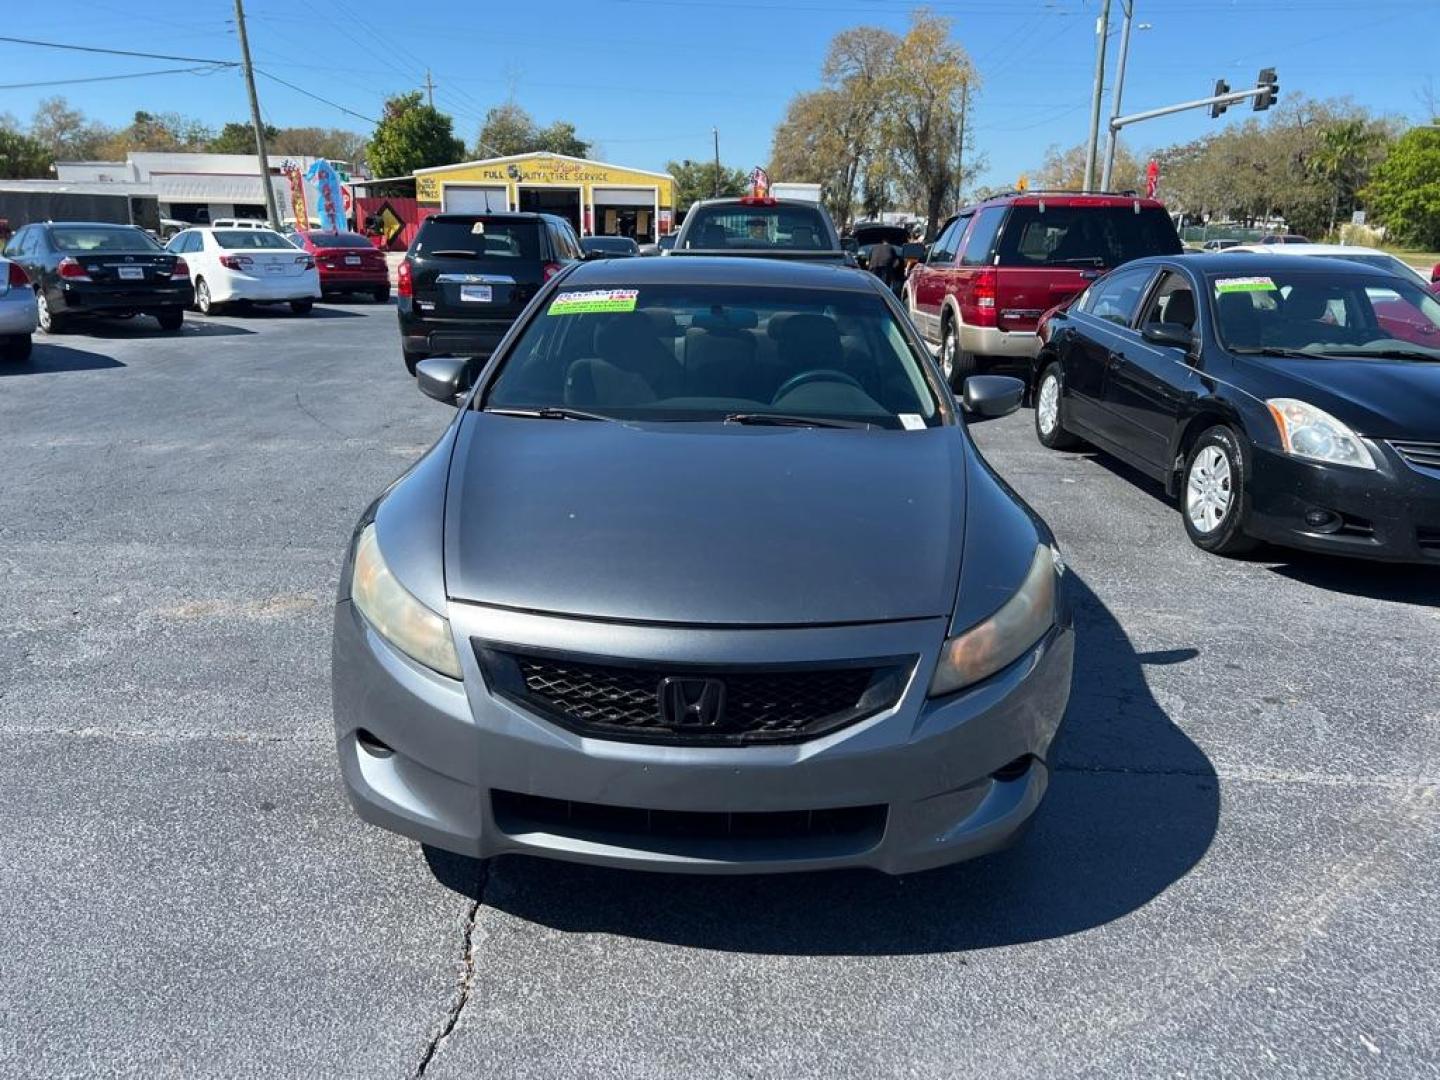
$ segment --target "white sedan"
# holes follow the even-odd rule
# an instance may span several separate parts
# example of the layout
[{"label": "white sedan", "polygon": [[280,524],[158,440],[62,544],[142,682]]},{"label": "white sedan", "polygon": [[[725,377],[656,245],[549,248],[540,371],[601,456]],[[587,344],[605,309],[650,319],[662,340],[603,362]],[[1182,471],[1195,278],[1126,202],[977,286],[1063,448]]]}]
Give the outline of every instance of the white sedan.
[{"label": "white sedan", "polygon": [[223,305],[239,301],[265,303],[288,302],[294,314],[307,314],[322,291],[314,258],[294,246],[280,234],[267,228],[190,228],[171,239],[166,250],[186,258],[194,285],[196,306],[202,314],[217,314]]},{"label": "white sedan", "polygon": [[1377,267],[1426,288],[1431,288],[1432,284],[1423,274],[1393,254],[1378,249],[1362,246],[1313,243],[1288,243],[1284,244],[1247,244],[1226,248],[1227,253],[1248,252],[1292,256],[1317,256],[1341,259]]},{"label": "white sedan", "polygon": [[35,291],[25,270],[17,263],[0,256],[0,361],[23,362],[29,358],[32,345],[32,335],[37,326],[37,300]]}]

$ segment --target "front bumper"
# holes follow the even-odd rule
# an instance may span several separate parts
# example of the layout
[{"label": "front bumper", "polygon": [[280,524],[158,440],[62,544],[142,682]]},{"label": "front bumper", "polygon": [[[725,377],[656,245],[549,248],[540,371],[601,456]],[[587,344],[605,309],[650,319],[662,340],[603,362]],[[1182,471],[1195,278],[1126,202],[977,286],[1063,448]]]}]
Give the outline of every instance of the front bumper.
[{"label": "front bumper", "polygon": [[1009,331],[992,327],[977,327],[959,323],[959,348],[978,356],[1029,359],[1035,356],[1039,349],[1039,339],[1034,331]]},{"label": "front bumper", "polygon": [[133,288],[117,287],[63,281],[58,290],[59,304],[55,303],[55,295],[47,292],[52,308],[68,314],[93,313],[99,315],[129,312],[149,312],[188,306],[193,300],[193,289],[189,279],[177,284],[147,284]]},{"label": "front bumper", "polygon": [[[1375,471],[1315,463],[1256,446],[1249,484],[1249,512],[1245,531],[1258,538],[1294,548],[1386,561],[1440,564],[1440,470],[1412,467],[1387,443],[1367,438],[1366,443],[1379,466]],[[1340,526],[1332,531],[1315,529],[1304,520],[1310,510],[1325,510],[1339,517]]]},{"label": "front bumper", "polygon": [[[924,694],[945,629],[944,620],[804,630],[713,630],[604,625],[453,604],[450,613],[466,677],[463,685],[427,672],[396,652],[375,634],[347,601],[335,613],[333,665],[334,710],[341,770],[352,804],[367,821],[439,847],[481,858],[512,852],[632,868],[736,874],[862,866],[902,874],[982,855],[1013,842],[1037,807],[1048,783],[1047,755],[1069,698],[1074,632],[1058,626],[1027,655],[989,680],[944,699],[929,702]],[[602,639],[606,655],[698,663],[833,659],[861,655],[918,655],[911,681],[893,708],[805,743],[735,747],[688,747],[596,739],[570,732],[488,692],[468,642],[475,639],[580,651]],[[762,814],[799,819],[860,808],[873,813],[873,829],[842,833],[700,835],[648,830],[641,823],[688,813],[708,818]],[[526,816],[530,805],[568,808],[571,818]]]}]

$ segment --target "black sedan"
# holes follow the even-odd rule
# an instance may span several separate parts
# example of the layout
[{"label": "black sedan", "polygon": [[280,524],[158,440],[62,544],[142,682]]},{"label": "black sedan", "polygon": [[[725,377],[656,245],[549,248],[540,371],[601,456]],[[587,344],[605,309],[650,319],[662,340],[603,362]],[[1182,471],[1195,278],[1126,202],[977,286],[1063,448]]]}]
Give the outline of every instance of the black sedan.
[{"label": "black sedan", "polygon": [[1138,259],[1105,276],[1044,322],[1036,365],[1035,424],[1040,443],[1059,450],[1086,441],[1162,482],[1179,499],[1185,531],[1200,548],[1219,554],[1239,553],[1260,539],[1299,548],[1387,560],[1440,563],[1440,301],[1417,284],[1376,268],[1325,258],[1240,254]]},{"label": "black sedan", "polygon": [[193,290],[186,261],[166,251],[140,227],[107,223],[47,222],[28,225],[18,231],[5,248],[6,257],[22,265],[37,290],[39,326],[44,333],[63,333],[76,318],[97,316],[126,317],[141,314],[154,315],[163,330],[177,330],[182,326],[184,309],[193,301]]},{"label": "black sedan", "polygon": [[587,256],[593,258],[616,258],[637,257],[641,254],[640,247],[634,239],[622,236],[587,236],[580,239],[581,248]]}]

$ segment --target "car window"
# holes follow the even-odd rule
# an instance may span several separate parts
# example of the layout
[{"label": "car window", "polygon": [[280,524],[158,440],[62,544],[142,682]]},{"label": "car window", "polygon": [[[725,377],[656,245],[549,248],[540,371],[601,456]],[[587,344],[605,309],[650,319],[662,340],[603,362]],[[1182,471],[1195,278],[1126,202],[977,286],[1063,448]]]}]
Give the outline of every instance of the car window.
[{"label": "car window", "polygon": [[80,254],[91,252],[127,252],[160,250],[160,245],[142,230],[131,226],[105,226],[55,225],[50,230],[53,244],[56,250],[63,253]]},{"label": "car window", "polygon": [[414,254],[422,254],[453,251],[472,253],[486,258],[540,260],[539,222],[534,219],[513,219],[481,217],[444,218],[430,217],[422,226],[414,245]]},{"label": "car window", "polygon": [[971,220],[971,215],[966,215],[958,218],[943,230],[940,235],[932,244],[926,260],[927,265],[942,265],[952,263],[957,252],[959,238]]},{"label": "car window", "polygon": [[991,262],[997,236],[1006,214],[1007,209],[1004,205],[984,208],[976,215],[975,222],[966,239],[959,263],[968,266],[987,265]]},{"label": "car window", "polygon": [[1124,326],[1129,325],[1137,307],[1142,293],[1153,272],[1153,267],[1147,266],[1117,271],[1091,286],[1086,295],[1083,310],[1092,316]]},{"label": "car window", "polygon": [[733,286],[674,285],[561,290],[533,319],[506,358],[484,401],[487,408],[571,407],[630,419],[719,421],[732,414],[771,413],[900,428],[928,426],[939,421],[939,407],[924,378],[921,359],[885,302],[873,293]]},{"label": "car window", "polygon": [[998,266],[1042,266],[1091,265],[1112,267],[1146,256],[1178,254],[1183,248],[1169,215],[1158,207],[1143,208],[1137,213],[1130,204],[1122,206],[1061,206],[1017,205],[1012,208],[996,250]]},{"label": "car window", "polygon": [[237,228],[216,230],[211,233],[220,248],[228,250],[294,250],[294,245],[279,234],[267,229],[257,229]]},{"label": "car window", "polygon": [[1197,317],[1197,307],[1190,282],[1182,273],[1168,269],[1152,293],[1141,320],[1141,324],[1164,323],[1179,324],[1191,329],[1195,328]]},{"label": "car window", "polygon": [[31,227],[25,225],[10,240],[4,250],[5,255],[13,258],[26,254],[25,248],[32,232]]},{"label": "car window", "polygon": [[833,244],[819,209],[785,204],[771,205],[719,204],[721,205],[692,207],[687,223],[684,246],[687,250],[756,249],[829,250]]}]

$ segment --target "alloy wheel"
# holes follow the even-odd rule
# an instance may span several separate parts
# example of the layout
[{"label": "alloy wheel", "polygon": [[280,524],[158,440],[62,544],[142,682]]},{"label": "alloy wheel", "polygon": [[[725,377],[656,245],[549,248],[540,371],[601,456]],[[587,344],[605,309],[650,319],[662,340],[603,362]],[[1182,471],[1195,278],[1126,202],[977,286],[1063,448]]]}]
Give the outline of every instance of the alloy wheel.
[{"label": "alloy wheel", "polygon": [[212,306],[210,292],[207,284],[203,279],[197,283],[195,288],[196,298],[196,305],[199,311],[203,314],[209,315]]},{"label": "alloy wheel", "polygon": [[1059,391],[1058,380],[1054,374],[1047,374],[1042,381],[1036,403],[1037,421],[1042,432],[1047,436],[1054,432],[1058,422],[1059,410]]},{"label": "alloy wheel", "polygon": [[1186,485],[1186,512],[1193,527],[1202,534],[1212,533],[1225,521],[1232,503],[1232,473],[1229,459],[1217,446],[1205,446],[1192,461]]},{"label": "alloy wheel", "polygon": [[49,333],[53,331],[53,317],[43,290],[38,290],[37,295],[37,320],[42,331]]},{"label": "alloy wheel", "polygon": [[956,340],[953,332],[948,327],[943,335],[942,342],[941,365],[943,374],[948,383],[953,377],[956,349]]}]

